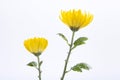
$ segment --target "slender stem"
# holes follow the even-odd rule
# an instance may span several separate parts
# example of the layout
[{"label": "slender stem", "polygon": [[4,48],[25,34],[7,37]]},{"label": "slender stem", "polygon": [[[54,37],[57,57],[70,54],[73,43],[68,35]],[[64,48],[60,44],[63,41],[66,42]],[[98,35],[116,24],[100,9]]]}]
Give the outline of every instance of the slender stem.
[{"label": "slender stem", "polygon": [[64,80],[65,75],[67,71],[66,71],[68,63],[72,49],[73,43],[75,32],[73,31],[71,40],[71,44],[70,45],[68,54],[66,59],[65,62],[63,73],[61,79],[62,80]]},{"label": "slender stem", "polygon": [[38,76],[39,80],[41,80],[41,72],[40,65],[40,61],[39,56],[37,56],[38,64],[38,69],[39,75]]}]

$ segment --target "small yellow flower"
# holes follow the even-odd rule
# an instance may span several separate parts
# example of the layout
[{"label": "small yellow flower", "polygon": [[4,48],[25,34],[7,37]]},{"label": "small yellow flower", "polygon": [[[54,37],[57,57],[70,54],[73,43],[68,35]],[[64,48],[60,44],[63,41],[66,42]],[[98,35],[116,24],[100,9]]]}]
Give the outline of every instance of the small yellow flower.
[{"label": "small yellow flower", "polygon": [[74,10],[64,11],[62,9],[60,16],[60,20],[65,24],[73,31],[77,31],[82,28],[87,26],[93,19],[93,15],[87,12],[82,12],[81,10],[77,10],[73,9]]},{"label": "small yellow flower", "polygon": [[38,38],[34,37],[36,38],[31,38],[24,41],[24,45],[27,50],[33,54],[37,56],[39,56],[46,48],[48,44],[48,41],[44,38]]}]

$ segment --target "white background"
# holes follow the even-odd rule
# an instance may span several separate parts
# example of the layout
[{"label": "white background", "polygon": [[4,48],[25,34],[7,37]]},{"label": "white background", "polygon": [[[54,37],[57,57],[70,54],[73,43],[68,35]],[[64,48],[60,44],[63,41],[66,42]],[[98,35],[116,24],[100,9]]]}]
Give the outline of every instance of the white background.
[{"label": "white background", "polygon": [[119,0],[0,0],[0,80],[37,80],[37,71],[33,68],[26,66],[27,63],[31,61],[35,61],[37,59],[25,49],[23,45],[23,41],[28,38],[33,37],[44,37],[49,40],[49,44],[47,48],[42,55],[41,58],[44,62],[42,65],[42,80],[60,80],[61,75],[62,73],[64,62],[66,56],[68,51],[68,47],[64,41],[56,34],[60,32],[67,36],[69,40],[71,36],[71,32],[68,27],[62,23],[59,19],[60,10],[63,9],[63,10],[76,9],[81,9],[85,11],[89,11],[90,13],[94,14],[94,19],[92,23],[87,27],[78,31],[76,34],[75,38],[77,38],[81,36],[85,36],[89,38],[85,45],[83,45],[75,49],[72,53],[69,63],[69,67],[74,65],[77,63],[81,62],[85,62],[89,64],[92,68],[90,71],[83,71],[83,73],[71,72],[66,75],[65,80],[120,80],[120,45],[120,11],[119,6],[120,8]]}]

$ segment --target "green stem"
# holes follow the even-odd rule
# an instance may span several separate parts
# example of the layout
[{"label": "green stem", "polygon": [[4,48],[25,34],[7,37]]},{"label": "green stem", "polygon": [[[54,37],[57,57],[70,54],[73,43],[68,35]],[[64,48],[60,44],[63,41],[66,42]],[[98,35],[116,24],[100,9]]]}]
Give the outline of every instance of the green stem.
[{"label": "green stem", "polygon": [[37,56],[38,64],[38,69],[39,75],[38,76],[39,80],[41,80],[41,73],[40,64],[40,60],[39,56]]},{"label": "green stem", "polygon": [[65,80],[64,79],[66,72],[67,67],[70,56],[72,49],[73,43],[75,32],[73,31],[71,40],[71,44],[70,45],[68,54],[66,59],[65,62],[63,73],[61,79],[61,80]]}]

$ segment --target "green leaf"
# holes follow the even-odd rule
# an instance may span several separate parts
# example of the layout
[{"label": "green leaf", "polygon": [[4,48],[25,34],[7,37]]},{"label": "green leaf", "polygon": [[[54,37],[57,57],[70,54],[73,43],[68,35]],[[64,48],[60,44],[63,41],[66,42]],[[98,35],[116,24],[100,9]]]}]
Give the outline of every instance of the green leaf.
[{"label": "green leaf", "polygon": [[71,45],[69,44],[67,39],[62,33],[58,33],[58,35],[64,39],[69,46]]},{"label": "green leaf", "polygon": [[37,63],[34,61],[31,62],[26,65],[33,67],[37,67]]},{"label": "green leaf", "polygon": [[90,68],[91,67],[87,64],[85,63],[80,63],[78,64],[77,64],[71,68],[73,71],[82,72],[82,69],[89,70]]},{"label": "green leaf", "polygon": [[79,72],[82,72],[82,69],[77,65],[76,65],[72,67],[71,70]]},{"label": "green leaf", "polygon": [[74,43],[75,46],[81,45],[86,43],[84,41],[88,40],[88,38],[86,37],[81,37],[77,39]]},{"label": "green leaf", "polygon": [[86,37],[81,37],[79,38],[78,39],[74,41],[74,45],[73,49],[77,47],[78,46],[79,46],[86,43],[84,42],[89,39]]},{"label": "green leaf", "polygon": [[84,63],[80,63],[79,66],[81,66],[81,68],[86,70],[90,70],[91,68],[88,64]]}]

